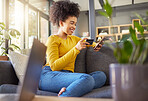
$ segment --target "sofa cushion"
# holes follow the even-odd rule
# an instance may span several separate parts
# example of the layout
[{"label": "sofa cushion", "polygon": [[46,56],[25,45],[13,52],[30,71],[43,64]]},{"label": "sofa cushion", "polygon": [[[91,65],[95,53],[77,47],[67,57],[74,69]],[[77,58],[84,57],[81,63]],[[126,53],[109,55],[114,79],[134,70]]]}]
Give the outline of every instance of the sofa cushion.
[{"label": "sofa cushion", "polygon": [[90,73],[96,71],[102,71],[106,74],[107,78],[106,85],[110,84],[109,83],[109,64],[113,63],[117,63],[117,62],[114,56],[112,49],[111,49],[108,47],[104,45],[103,45],[101,49],[97,52],[94,51],[92,47],[89,47],[87,50],[86,55],[87,53],[86,58],[86,67],[87,73]]},{"label": "sofa cushion", "polygon": [[26,55],[21,54],[13,51],[11,51],[11,53],[10,51],[8,55],[13,66],[18,78],[19,78],[21,84],[23,81],[24,75],[26,70],[26,66],[28,61],[28,56]]},{"label": "sofa cushion", "polygon": [[19,81],[17,77],[13,67],[10,61],[0,61],[0,85],[5,84],[16,84],[17,85]]},{"label": "sofa cushion", "polygon": [[4,84],[0,86],[0,93],[16,93],[17,89],[17,86],[19,85],[8,84]]},{"label": "sofa cushion", "polygon": [[95,89],[89,93],[82,96],[82,97],[91,98],[112,98],[112,94],[111,87],[109,86],[105,86],[97,89]]},{"label": "sofa cushion", "polygon": [[[2,85],[0,87],[0,93],[16,93],[17,91],[17,89],[18,85],[6,84]],[[50,92],[38,90],[37,91],[36,95],[37,94],[38,95],[51,96],[57,96],[57,93]]]},{"label": "sofa cushion", "polygon": [[82,49],[84,50],[81,50],[79,54],[77,56],[75,63],[75,70],[74,71],[78,73],[86,73],[85,59],[86,51],[86,49]]},{"label": "sofa cushion", "polygon": [[[110,86],[106,86],[104,87],[100,87],[102,88],[95,89],[89,93],[82,96],[82,97],[91,98],[112,98],[112,95]],[[11,93],[16,93],[18,85],[6,84],[2,85],[0,87],[0,92],[1,94],[4,93],[2,94],[8,93],[6,94],[10,93],[13,94]],[[57,96],[57,93],[49,92],[45,91],[37,90],[37,94],[36,92],[37,95],[52,96]]]}]

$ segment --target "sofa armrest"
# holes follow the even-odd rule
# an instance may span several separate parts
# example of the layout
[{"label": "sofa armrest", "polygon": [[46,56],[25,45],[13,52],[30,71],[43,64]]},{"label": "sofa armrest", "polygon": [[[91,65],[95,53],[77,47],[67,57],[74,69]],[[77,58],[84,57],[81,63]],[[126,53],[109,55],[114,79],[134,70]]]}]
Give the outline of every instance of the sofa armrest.
[{"label": "sofa armrest", "polygon": [[0,61],[0,85],[5,84],[13,84],[17,85],[19,81],[17,77],[13,67],[10,61]]}]

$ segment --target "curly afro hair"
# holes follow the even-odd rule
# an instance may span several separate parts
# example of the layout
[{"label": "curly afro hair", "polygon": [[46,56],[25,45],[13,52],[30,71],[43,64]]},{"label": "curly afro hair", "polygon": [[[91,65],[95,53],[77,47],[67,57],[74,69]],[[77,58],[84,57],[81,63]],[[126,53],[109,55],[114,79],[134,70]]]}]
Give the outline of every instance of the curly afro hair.
[{"label": "curly afro hair", "polygon": [[78,18],[80,13],[79,7],[81,7],[76,3],[72,2],[68,0],[60,0],[62,1],[53,2],[52,6],[50,8],[50,21],[54,24],[52,25],[57,25],[59,28],[59,22],[60,20],[64,22],[69,16],[74,16]]}]

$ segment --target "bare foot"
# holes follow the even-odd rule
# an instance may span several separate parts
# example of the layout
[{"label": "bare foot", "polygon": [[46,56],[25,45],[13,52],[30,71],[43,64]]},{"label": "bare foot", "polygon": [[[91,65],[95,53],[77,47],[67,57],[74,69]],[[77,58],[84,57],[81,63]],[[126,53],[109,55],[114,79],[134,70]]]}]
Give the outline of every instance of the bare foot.
[{"label": "bare foot", "polygon": [[58,94],[59,97],[63,92],[67,91],[66,90],[66,89],[67,88],[63,87]]}]

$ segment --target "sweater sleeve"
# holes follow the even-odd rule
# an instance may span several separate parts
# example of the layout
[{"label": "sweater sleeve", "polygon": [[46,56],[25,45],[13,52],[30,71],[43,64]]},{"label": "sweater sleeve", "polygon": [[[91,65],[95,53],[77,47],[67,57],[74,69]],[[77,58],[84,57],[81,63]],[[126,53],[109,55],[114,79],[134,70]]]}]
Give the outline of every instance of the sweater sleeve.
[{"label": "sweater sleeve", "polygon": [[59,49],[58,47],[60,46],[60,42],[59,41],[55,41],[57,40],[53,37],[49,37],[48,41],[47,42],[47,53],[46,51],[47,57],[47,61],[49,64],[49,65],[53,71],[57,71],[62,70],[68,63],[69,65],[70,60],[75,59],[73,58],[77,58],[75,57],[81,52],[74,47],[68,52],[64,55],[61,57],[59,57]]},{"label": "sweater sleeve", "polygon": [[93,42],[92,45],[87,45],[87,47],[95,47],[97,43],[95,42]]}]

